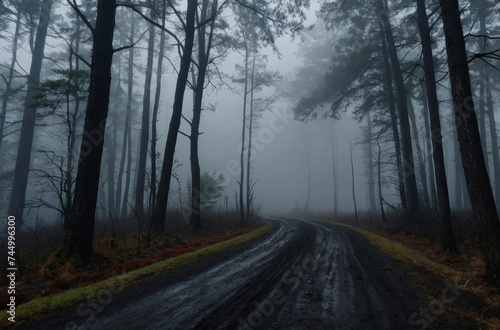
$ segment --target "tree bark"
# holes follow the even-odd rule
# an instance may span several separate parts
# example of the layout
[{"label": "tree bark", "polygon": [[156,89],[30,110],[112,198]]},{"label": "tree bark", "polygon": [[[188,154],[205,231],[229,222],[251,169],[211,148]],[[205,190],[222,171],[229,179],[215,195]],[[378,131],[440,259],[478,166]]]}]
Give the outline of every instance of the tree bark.
[{"label": "tree bark", "polygon": [[351,168],[352,188],[352,193],[353,203],[355,215],[355,224],[359,223],[358,222],[358,218],[357,207],[355,192],[355,179],[354,172],[353,159],[352,152],[353,150],[351,144],[350,147],[350,156]]},{"label": "tree bark", "polygon": [[455,116],[455,120],[467,187],[479,232],[482,253],[484,257],[486,268],[486,278],[500,286],[500,224],[496,207],[492,192],[484,158],[475,110],[471,91],[468,62],[458,4],[458,0],[440,0],[442,18],[446,43],[447,56]]},{"label": "tree bark", "polygon": [[381,150],[380,146],[379,137],[377,137],[378,156],[377,159],[377,168],[378,184],[379,202],[382,218],[383,223],[386,223],[385,210],[384,212],[383,201],[382,189],[381,170]]},{"label": "tree bark", "polygon": [[[152,129],[151,140],[151,176],[150,191],[151,189],[150,198],[150,210],[153,211],[156,206],[156,152],[157,132],[157,128],[156,124],[158,116],[162,82],[163,59],[165,50],[166,34],[163,28],[161,32],[159,53],[157,66],[156,89],[154,103],[153,107],[151,129]],[[166,0],[162,0],[162,27],[165,28],[166,14]]]},{"label": "tree bark", "polygon": [[185,25],[185,38],[184,45],[179,72],[177,79],[174,100],[173,111],[168,132],[159,186],[157,196],[157,204],[152,217],[153,227],[157,232],[163,232],[170,185],[176,145],[182,114],[184,95],[190,67],[193,48],[195,29],[195,16],[197,5],[197,0],[187,0],[187,11]]},{"label": "tree bark", "polygon": [[490,130],[492,146],[493,171],[494,177],[495,188],[495,192],[496,204],[500,203],[500,157],[498,139],[498,134],[497,132],[495,115],[491,90],[490,74],[486,73],[485,81],[486,87],[486,100],[488,112]]},{"label": "tree bark", "polygon": [[442,246],[444,250],[448,250],[454,252],[458,252],[451,224],[451,214],[448,188],[445,168],[439,112],[439,104],[437,96],[435,76],[430,31],[426,11],[425,0],[417,0],[417,8],[424,63],[424,67],[426,87],[430,122],[432,133],[432,142],[435,173],[437,190],[439,223],[440,226]]},{"label": "tree bark", "polygon": [[108,213],[112,220],[116,217],[114,206],[115,208],[115,185],[114,178],[115,174],[116,154],[117,130],[117,123],[118,117],[116,113],[112,113],[112,125],[113,131],[110,137],[109,142],[106,147],[107,151],[107,175],[108,197]]},{"label": "tree bark", "polygon": [[432,150],[432,144],[431,129],[430,125],[428,100],[426,96],[427,91],[425,86],[426,82],[422,82],[422,93],[423,111],[424,125],[425,131],[426,147],[425,151],[426,155],[427,167],[429,175],[429,194],[431,211],[433,216],[437,214],[438,207],[435,174],[434,176],[435,170],[433,165]]},{"label": "tree bark", "polygon": [[[497,204],[500,203],[500,160],[498,138],[496,127],[495,115],[493,105],[493,100],[491,90],[493,87],[491,84],[491,79],[487,64],[480,62],[481,82],[481,86],[484,91],[480,101],[486,100],[486,105],[487,111],[483,112],[482,118],[488,116],[489,126],[491,136],[492,158],[493,165],[494,187],[495,191],[494,195]],[[485,0],[477,1],[478,9],[478,15],[480,26],[479,35],[487,35],[486,21],[487,13],[490,13],[492,8],[489,2]],[[479,38],[480,52],[485,52],[487,48],[486,38]],[[488,164],[487,142],[486,133],[481,137],[485,142],[482,144],[483,150],[486,154],[486,164]]]},{"label": "tree bark", "polygon": [[16,223],[20,226],[23,222],[23,213],[26,193],[29,175],[29,171],[35,126],[37,109],[33,104],[36,102],[34,97],[38,92],[38,88],[40,80],[46,38],[53,1],[51,0],[44,0],[41,4],[41,11],[33,50],[27,89],[23,118],[17,154],[13,185],[9,209],[9,215],[13,216],[17,219]]},{"label": "tree bark", "polygon": [[[129,142],[129,136],[131,133],[131,110],[133,98],[134,70],[134,47],[129,48],[128,61],[127,93],[127,98],[125,120],[122,149],[121,153],[120,164],[117,181],[116,200],[116,204],[115,211],[120,212],[120,217],[122,217],[122,199],[124,204],[126,204],[126,196],[122,196],[123,176],[125,169],[125,163],[127,155],[127,150]],[[128,40],[129,44],[133,44],[135,36],[135,23],[133,14],[131,11],[131,28]]]},{"label": "tree bark", "polygon": [[[73,180],[74,152],[74,147],[76,143],[76,128],[78,115],[80,111],[80,98],[77,90],[73,96],[75,102],[73,114],[70,114],[67,110],[67,122],[69,133],[68,132],[67,151],[67,162],[64,185],[65,193],[65,204],[63,218],[63,229],[66,239],[70,228],[72,206]],[[81,19],[75,14],[76,25],[74,50],[76,54],[79,54],[81,39]],[[80,60],[77,56],[75,59],[75,68],[76,72],[80,72]],[[72,72],[72,60],[73,56],[71,53],[70,58],[70,72]],[[78,87],[79,82],[77,77],[75,77],[74,84]],[[68,101],[68,108],[69,106],[69,99]]]},{"label": "tree bark", "polygon": [[242,142],[240,154],[240,164],[241,170],[240,170],[239,193],[239,199],[240,223],[241,227],[245,227],[246,225],[245,215],[244,196],[244,156],[245,142],[246,122],[247,103],[248,85],[249,63],[248,62],[249,54],[247,40],[245,36],[244,42],[245,46],[245,78],[244,89],[243,96],[244,94],[243,107],[243,111],[242,138]]},{"label": "tree bark", "polygon": [[331,139],[332,159],[332,163],[333,185],[333,214],[335,218],[337,215],[338,209],[337,205],[338,201],[337,194],[337,183],[336,166],[335,162],[336,158],[335,155],[334,134],[334,119],[330,117],[331,129]]},{"label": "tree bark", "polygon": [[304,140],[305,152],[304,152],[307,169],[307,180],[306,201],[304,207],[304,211],[306,215],[306,217],[310,209],[311,187],[311,160],[309,148],[309,140],[307,132],[307,124],[304,124]]},{"label": "tree bark", "polygon": [[381,29],[381,33],[383,57],[384,62],[386,91],[388,96],[388,101],[390,109],[391,125],[393,133],[393,137],[395,146],[395,151],[398,179],[398,187],[402,208],[405,215],[408,213],[408,206],[406,196],[404,174],[401,158],[401,147],[398,129],[397,118],[393,90],[392,75],[387,52],[387,47],[383,30]]},{"label": "tree bark", "polygon": [[372,131],[371,114],[369,110],[367,113],[367,138],[368,150],[367,157],[368,161],[367,163],[368,177],[369,209],[370,213],[376,213],[375,189],[374,181],[375,175],[374,176],[373,153],[373,142],[372,140],[373,136]]},{"label": "tree bark", "polygon": [[8,77],[5,82],[5,89],[4,93],[2,97],[2,106],[0,114],[0,150],[3,141],[4,129],[7,111],[8,101],[11,95],[12,88],[12,84],[15,66],[17,62],[18,41],[20,32],[21,18],[21,14],[18,9],[18,12],[16,18],[15,27],[15,31],[12,40],[12,57],[11,62],[9,68],[9,72]]},{"label": "tree bark", "polygon": [[[154,44],[155,42],[154,27],[151,23],[149,26],[148,46],[146,70],[144,87],[143,100],[142,123],[140,141],[139,158],[137,170],[135,197],[135,212],[141,221],[144,219],[144,196],[148,150],[149,133],[150,123],[150,111],[151,95],[153,66]],[[154,16],[154,9],[150,10],[152,16]],[[160,56],[164,56],[161,53]]]},{"label": "tree bark", "polygon": [[[489,156],[487,150],[487,130],[486,121],[487,113],[485,105],[486,95],[486,73],[488,68],[486,63],[480,61],[478,64],[478,72],[479,98],[479,106],[476,110],[479,121],[480,134],[481,138],[481,145],[487,166],[487,169],[489,173]],[[485,0],[470,0],[470,6],[471,12],[476,14],[476,17],[479,22],[479,28],[478,35],[487,35],[486,22],[486,10],[488,10]],[[485,52],[486,46],[485,38],[478,38],[479,52]]]},{"label": "tree bark", "polygon": [[420,179],[422,186],[423,205],[422,205],[421,209],[425,211],[421,213],[430,214],[430,202],[428,186],[427,181],[427,173],[425,168],[425,164],[424,160],[423,151],[421,147],[420,142],[417,125],[415,113],[412,102],[411,98],[409,95],[408,104],[408,112],[411,126],[413,133],[415,144],[416,152],[418,159],[418,166],[420,174]]},{"label": "tree bark", "polygon": [[254,100],[255,78],[256,61],[257,49],[257,42],[256,37],[254,34],[251,41],[252,43],[252,70],[250,78],[250,103],[248,135],[247,165],[246,172],[247,170],[246,187],[246,206],[245,219],[246,225],[248,225],[250,217],[252,199],[251,194],[251,182],[250,178],[251,168],[251,162],[252,140],[253,127],[254,115]]},{"label": "tree bark", "polygon": [[456,129],[453,129],[454,154],[454,158],[455,188],[455,208],[458,210],[471,210],[470,200],[469,196],[467,192],[467,187],[465,181],[464,169],[462,163],[460,152],[460,148],[457,134]]},{"label": "tree bark", "polygon": [[93,243],[93,234],[95,222],[95,214],[99,184],[103,148],[109,99],[111,79],[111,69],[113,54],[113,39],[116,9],[116,0],[99,0],[97,4],[97,18],[93,32],[92,66],[91,67],[89,92],[78,169],[76,178],[75,191],[71,221],[71,229],[68,239],[68,243],[64,250],[66,256],[76,253],[83,259],[87,260],[94,254]]},{"label": "tree bark", "polygon": [[387,6],[382,0],[378,0],[381,21],[382,19],[388,48],[388,53],[392,66],[397,94],[402,143],[402,152],[403,158],[402,163],[404,171],[404,176],[408,207],[408,211],[405,216],[407,220],[417,221],[419,212],[418,203],[418,196],[416,180],[412,145],[409,120],[408,115],[406,90],[402,73],[395,43],[391,25],[389,21]]},{"label": "tree bark", "polygon": [[132,163],[132,139],[131,120],[129,116],[127,131],[127,154],[126,152],[127,158],[127,165],[125,179],[125,187],[123,197],[121,213],[121,218],[126,219],[128,215],[129,204],[129,199],[128,199],[130,188],[131,183]]},{"label": "tree bark", "polygon": [[[199,143],[199,130],[202,108],[203,95],[210,55],[215,24],[215,17],[217,10],[217,0],[212,3],[210,31],[208,37],[208,43],[206,37],[206,24],[199,29],[198,45],[198,76],[196,82],[195,97],[193,109],[193,116],[191,124],[190,145],[191,171],[192,182],[191,201],[191,210],[190,221],[193,227],[198,231],[201,227],[201,173],[198,153]],[[203,22],[207,19],[209,0],[203,0],[200,17],[200,21]]]}]

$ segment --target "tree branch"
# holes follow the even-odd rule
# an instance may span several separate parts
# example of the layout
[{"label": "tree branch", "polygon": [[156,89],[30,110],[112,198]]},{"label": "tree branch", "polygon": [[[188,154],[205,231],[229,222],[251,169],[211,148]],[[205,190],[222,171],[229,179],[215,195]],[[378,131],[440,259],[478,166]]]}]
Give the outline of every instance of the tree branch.
[{"label": "tree branch", "polygon": [[181,131],[178,131],[178,133],[188,138],[189,139],[191,139],[191,136],[190,136],[185,133]]},{"label": "tree branch", "polygon": [[117,7],[119,6],[129,8],[131,9],[138,14],[149,23],[160,29],[164,31],[176,40],[179,45],[179,47],[183,48],[182,43],[180,40],[173,32],[159,24],[144,14],[134,5],[128,3],[120,2],[121,3],[117,3]]},{"label": "tree branch", "polygon": [[253,11],[262,17],[271,21],[274,23],[285,24],[285,22],[277,20],[263,13],[256,8],[251,5],[246,3],[241,0],[237,0],[234,2],[236,2],[242,6]]},{"label": "tree branch", "polygon": [[94,28],[90,23],[87,18],[80,10],[75,0],[67,0],[68,3],[73,9],[76,13],[82,20],[87,27],[91,30],[92,34],[96,33]]},{"label": "tree branch", "polygon": [[188,120],[185,116],[181,114],[182,118],[190,125],[192,125],[192,122]]}]

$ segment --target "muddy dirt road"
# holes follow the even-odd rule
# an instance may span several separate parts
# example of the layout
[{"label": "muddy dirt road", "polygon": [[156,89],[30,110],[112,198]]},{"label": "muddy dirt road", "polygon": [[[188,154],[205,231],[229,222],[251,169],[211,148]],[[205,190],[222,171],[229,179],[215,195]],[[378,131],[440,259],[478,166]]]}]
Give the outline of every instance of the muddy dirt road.
[{"label": "muddy dirt road", "polygon": [[[399,271],[396,263],[379,252],[364,237],[350,230],[305,220],[272,218],[267,220],[275,224],[275,230],[256,241],[203,260],[180,271],[159,277],[147,283],[128,288],[104,300],[105,304],[86,302],[57,313],[45,319],[25,324],[20,328],[58,329],[254,329],[419,329],[424,322],[409,316],[428,304],[417,296]],[[439,328],[443,326],[436,320],[426,328]]]}]

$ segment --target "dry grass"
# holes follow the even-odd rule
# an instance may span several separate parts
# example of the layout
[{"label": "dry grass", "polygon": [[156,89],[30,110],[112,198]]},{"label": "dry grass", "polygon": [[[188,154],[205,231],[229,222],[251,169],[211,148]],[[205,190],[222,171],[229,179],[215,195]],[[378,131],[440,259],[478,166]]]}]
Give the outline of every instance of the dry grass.
[{"label": "dry grass", "polygon": [[[90,262],[85,263],[77,258],[62,260],[58,257],[58,250],[62,244],[63,236],[60,226],[38,226],[36,232],[27,231],[17,234],[18,242],[22,242],[16,255],[19,271],[16,280],[16,305],[25,303],[33,299],[47,296],[101,281],[126,271],[132,271],[160,261],[187,253],[242,235],[263,224],[257,217],[252,216],[249,228],[239,228],[238,214],[234,212],[222,212],[204,213],[202,217],[203,230],[194,231],[186,222],[181,213],[169,212],[164,234],[153,235],[151,240],[147,240],[147,225],[138,224],[136,218],[121,219],[118,226],[118,220],[97,221],[94,236],[94,248],[96,253]],[[0,281],[0,305],[6,303],[8,298],[6,276],[1,276]],[[1,264],[6,258],[0,264],[6,270],[6,265]]]}]

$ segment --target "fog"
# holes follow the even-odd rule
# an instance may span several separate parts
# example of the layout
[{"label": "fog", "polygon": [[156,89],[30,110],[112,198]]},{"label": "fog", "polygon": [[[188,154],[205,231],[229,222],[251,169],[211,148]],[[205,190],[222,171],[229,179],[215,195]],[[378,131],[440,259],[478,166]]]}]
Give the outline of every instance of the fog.
[{"label": "fog", "polygon": [[[328,31],[322,19],[317,16],[320,5],[314,1],[305,11],[304,28],[301,33],[278,35],[272,48],[269,41],[258,47],[259,65],[280,74],[280,79],[255,91],[256,115],[252,128],[251,184],[256,184],[252,210],[264,215],[283,213],[334,212],[333,195],[338,194],[338,212],[354,212],[352,179],[358,210],[369,210],[369,186],[378,184],[377,169],[368,170],[368,149],[372,150],[372,162],[376,162],[377,152],[381,152],[381,189],[386,207],[400,208],[393,139],[388,128],[388,107],[380,74],[382,65],[379,41],[370,40],[375,28],[352,28],[331,24]],[[234,81],[238,73],[235,67],[244,65],[243,51],[229,46],[218,53],[204,91],[199,140],[199,155],[201,171],[211,173],[220,178],[223,191],[218,203],[235,210],[238,205],[243,107],[243,85]],[[67,139],[64,102],[59,100],[56,105],[42,107],[38,110],[32,150],[25,213],[27,222],[37,217],[49,222],[61,219],[58,195],[62,192],[61,176]],[[117,176],[121,159],[126,111],[127,65],[130,40],[126,40],[132,12],[122,8],[117,13],[114,47],[125,47],[113,56],[111,95],[99,186],[98,215],[103,218],[111,216],[106,205],[110,188],[106,186],[111,175]],[[19,40],[13,87],[20,90],[9,102],[1,154],[2,187],[0,191],[2,216],[6,216],[10,199],[26,85],[20,77],[28,73],[32,57],[29,34],[35,27],[24,30]],[[430,162],[430,140],[425,134],[425,110],[423,106],[420,71],[407,63],[419,63],[420,50],[403,44],[399,50],[406,73],[407,92],[412,105],[418,134],[412,129],[414,149],[420,142],[418,165],[424,164],[425,171],[415,165],[411,170],[417,178],[419,190],[425,190],[424,184],[435,185],[424,173],[432,169]],[[143,88],[147,58],[147,24],[135,13],[138,26],[135,30],[134,43],[133,99],[131,111],[131,161],[129,201],[133,200],[140,143]],[[191,84],[184,95],[183,117],[175,151],[174,179],[170,186],[169,209],[184,209],[189,204],[191,179],[189,130],[194,98]],[[180,62],[176,41],[168,36],[157,125],[157,172],[161,169],[173,105]],[[444,136],[443,144],[452,204],[458,207],[467,206],[466,198],[459,193],[464,184],[459,172],[448,85],[445,79],[438,87]],[[68,41],[61,37],[57,25],[51,21],[40,80],[57,79],[54,69],[67,69]],[[350,38],[360,33],[367,33],[356,47],[377,59],[376,64],[369,70],[364,69],[365,54],[351,49]],[[12,37],[0,39],[4,78],[8,67],[7,59],[12,57]],[[65,4],[58,4],[51,19],[59,25],[72,10]],[[73,153],[78,158],[84,114],[81,109],[76,125],[77,137]],[[416,27],[412,19],[400,14],[393,19],[402,24],[409,24],[407,34],[413,33]],[[370,147],[366,141],[367,114],[371,111],[373,119]],[[81,59],[89,59],[91,44],[87,38],[82,44]],[[107,171],[106,153],[115,154],[114,169]],[[225,14],[225,23],[234,28],[237,24],[231,14]],[[310,110],[304,100],[313,100],[314,110],[306,115],[301,111]],[[5,36],[14,34],[12,22],[6,26]],[[444,46],[442,38],[437,38],[436,47],[441,51]],[[146,205],[152,196],[148,185],[145,192]],[[344,83],[355,85],[352,90],[343,91]],[[155,51],[153,80],[157,78]],[[146,168],[148,177],[151,166],[149,155]],[[492,142],[486,142],[484,148],[492,148]],[[367,80],[367,87],[356,81]],[[446,78],[446,73],[440,73],[438,78]],[[346,80],[357,73],[359,78]],[[351,171],[351,148],[354,167]],[[248,123],[245,135],[248,144]],[[377,209],[380,197],[377,190]],[[159,29],[154,36],[159,40]],[[151,88],[153,101],[155,91]],[[378,149],[375,139],[381,144]]]},{"label": "fog", "polygon": [[[343,187],[339,197],[339,212],[354,212],[351,189],[351,173],[349,153],[349,143],[355,144],[361,134],[360,125],[353,119],[350,110],[343,114],[341,120],[334,120],[334,137],[332,141],[331,120],[315,120],[305,123],[295,120],[293,110],[294,103],[282,98],[271,107],[262,111],[262,118],[258,119],[254,134],[256,147],[252,153],[251,175],[253,180],[259,180],[255,187],[256,205],[261,204],[263,214],[280,214],[303,209],[307,200],[308,178],[308,161],[311,169],[311,185],[310,208],[319,211],[333,211],[333,185],[332,146],[333,140],[339,178],[338,187]],[[243,103],[241,91],[222,86],[220,90],[212,91],[207,97],[205,104],[215,104],[216,111],[206,111],[202,113],[200,144],[200,162],[202,171],[221,173],[225,175],[225,193],[228,197],[230,206],[235,208],[235,192],[238,188],[241,141],[242,109]],[[276,40],[280,55],[274,53],[268,48],[262,51],[268,55],[268,69],[279,71],[283,77],[290,76],[301,63],[297,55],[300,39],[286,36]],[[361,147],[353,146],[354,170],[358,181],[355,188],[358,199],[358,207],[362,209],[366,208],[366,180],[362,176],[364,169]],[[182,174],[184,186],[189,180],[189,140],[181,135],[176,152],[176,158],[183,164],[177,171]],[[235,63],[242,63],[243,59],[239,54],[232,54],[220,68],[231,75]],[[167,128],[170,113],[166,113],[163,107],[161,119],[158,125],[160,131]],[[262,91],[261,95],[267,96],[276,95],[275,87],[271,87]],[[185,104],[185,113],[190,116],[191,97],[187,96]],[[308,15],[311,25],[316,19],[313,10],[309,10]],[[166,131],[163,131],[163,139],[158,140],[161,147],[165,143]],[[181,131],[188,131],[188,126],[184,120]],[[168,95],[174,92],[167,87],[163,88]],[[173,86],[175,76],[165,86]],[[172,95],[163,99],[165,104]]]}]

